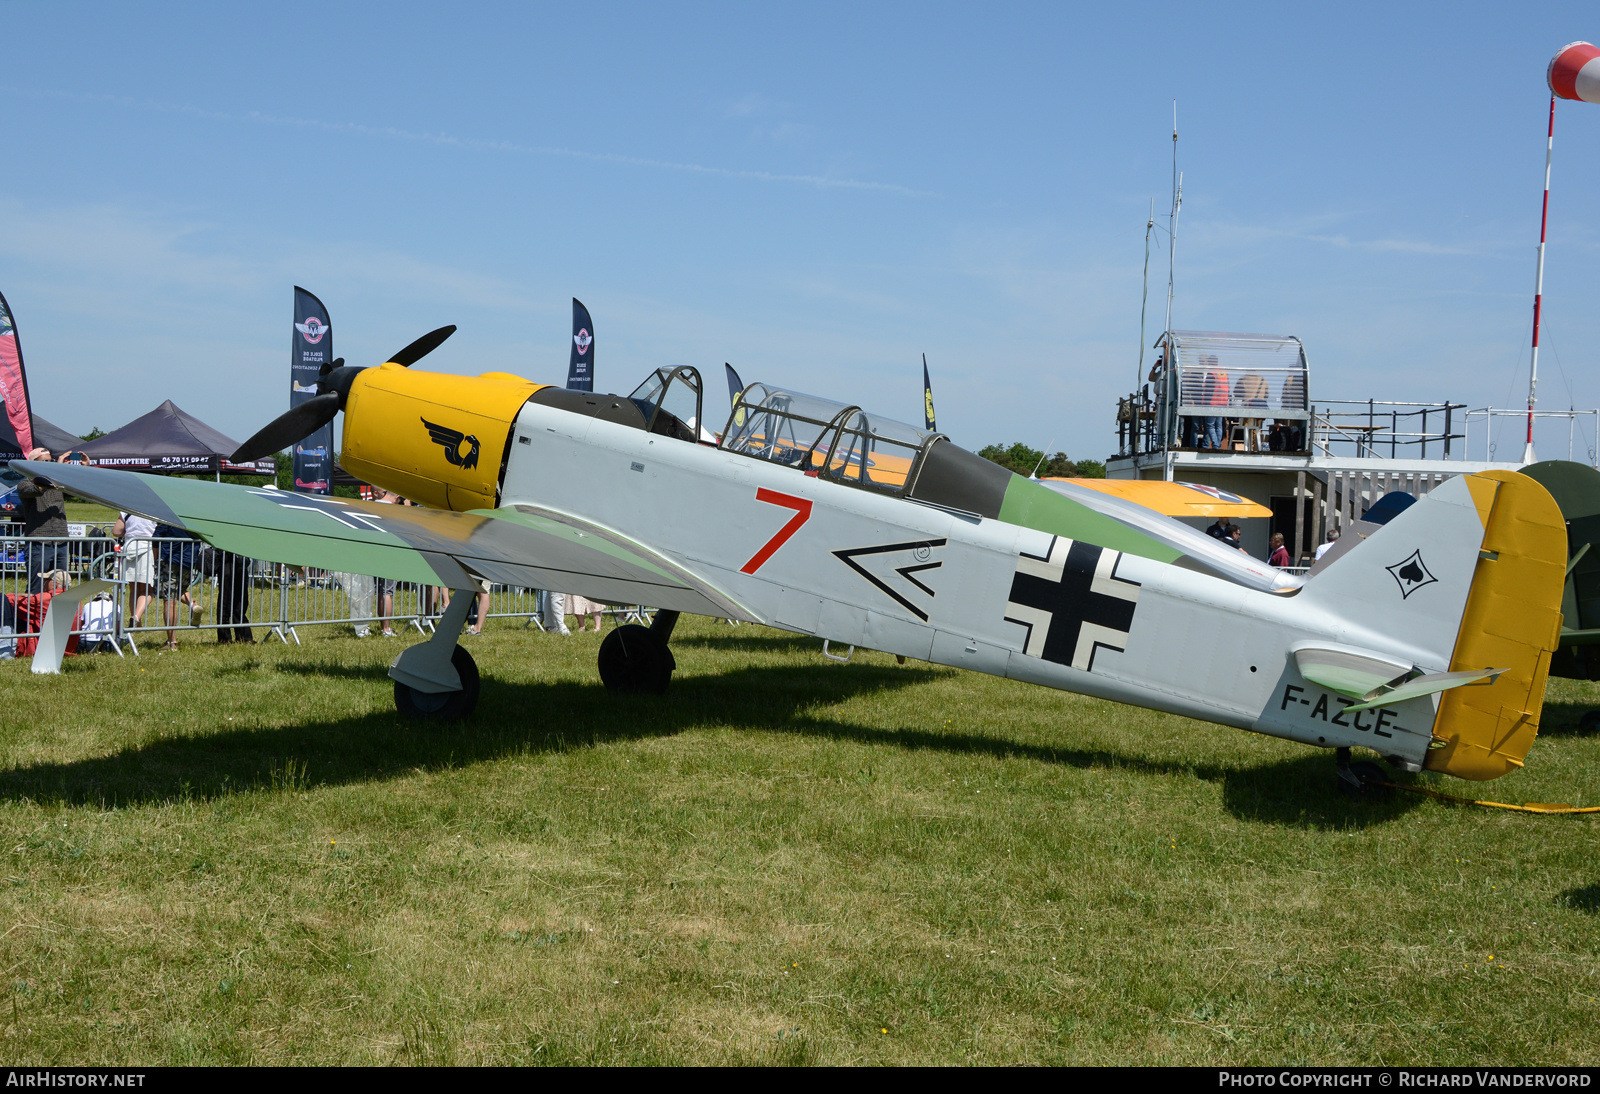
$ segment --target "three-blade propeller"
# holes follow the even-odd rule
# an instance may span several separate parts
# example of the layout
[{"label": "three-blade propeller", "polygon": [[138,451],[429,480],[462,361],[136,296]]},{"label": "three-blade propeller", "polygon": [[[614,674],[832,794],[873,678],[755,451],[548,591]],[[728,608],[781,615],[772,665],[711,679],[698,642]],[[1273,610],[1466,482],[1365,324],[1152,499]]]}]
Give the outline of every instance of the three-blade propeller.
[{"label": "three-blade propeller", "polygon": [[[344,366],[343,357],[324,365],[319,377],[319,394],[279,416],[241,445],[229,459],[235,463],[249,462],[289,447],[333,420],[346,403],[354,379],[364,368]],[[388,362],[408,367],[435,349],[456,331],[456,325],[447,325],[423,335],[389,358]]]}]

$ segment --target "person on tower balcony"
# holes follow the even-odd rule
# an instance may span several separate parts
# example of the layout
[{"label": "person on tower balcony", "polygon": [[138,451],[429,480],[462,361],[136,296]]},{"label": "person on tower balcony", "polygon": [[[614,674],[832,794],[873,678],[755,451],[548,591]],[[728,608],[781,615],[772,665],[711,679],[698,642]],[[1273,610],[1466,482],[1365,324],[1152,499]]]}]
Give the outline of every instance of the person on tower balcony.
[{"label": "person on tower balcony", "polygon": [[[1217,367],[1216,355],[1206,354],[1201,357],[1201,366],[1204,371],[1201,395],[1203,405],[1214,408],[1227,408],[1230,402],[1231,390],[1227,372]],[[1220,414],[1212,414],[1201,418],[1202,430],[1199,446],[1202,450],[1221,450],[1226,418]]]}]

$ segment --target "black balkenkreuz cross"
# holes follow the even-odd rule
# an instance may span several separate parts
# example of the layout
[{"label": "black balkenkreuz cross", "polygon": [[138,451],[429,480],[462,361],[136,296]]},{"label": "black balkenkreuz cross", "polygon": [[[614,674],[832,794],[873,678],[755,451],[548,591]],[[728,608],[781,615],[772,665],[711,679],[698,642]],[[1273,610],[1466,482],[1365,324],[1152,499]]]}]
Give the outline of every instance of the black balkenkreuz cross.
[{"label": "black balkenkreuz cross", "polygon": [[1005,618],[1026,628],[1025,654],[1087,671],[1092,670],[1095,651],[1101,648],[1124,651],[1141,585],[1116,575],[1122,552],[1055,536],[1043,557],[1024,552],[1019,557]]}]

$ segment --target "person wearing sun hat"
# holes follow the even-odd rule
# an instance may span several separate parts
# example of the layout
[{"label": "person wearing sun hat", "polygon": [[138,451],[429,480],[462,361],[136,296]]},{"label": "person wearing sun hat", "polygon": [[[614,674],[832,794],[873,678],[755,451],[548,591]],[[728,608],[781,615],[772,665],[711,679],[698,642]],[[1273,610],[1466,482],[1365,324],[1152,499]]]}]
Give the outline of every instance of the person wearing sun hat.
[{"label": "person wearing sun hat", "polygon": [[[31,594],[45,591],[41,583],[43,574],[60,569],[65,569],[68,563],[67,537],[68,531],[64,494],[61,489],[42,477],[22,481],[17,488],[23,510],[23,536],[27,539],[52,540],[56,542],[31,542],[26,545],[26,592]],[[36,448],[28,453],[28,459],[50,463],[54,458],[48,449]]]}]

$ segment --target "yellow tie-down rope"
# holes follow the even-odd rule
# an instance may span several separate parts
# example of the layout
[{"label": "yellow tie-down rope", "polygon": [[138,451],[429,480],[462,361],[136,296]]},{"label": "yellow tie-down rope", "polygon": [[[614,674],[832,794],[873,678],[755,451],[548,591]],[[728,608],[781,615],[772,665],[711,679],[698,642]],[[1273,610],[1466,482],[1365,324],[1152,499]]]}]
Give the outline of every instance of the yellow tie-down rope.
[{"label": "yellow tie-down rope", "polygon": [[1445,794],[1437,791],[1391,782],[1385,782],[1380,785],[1446,801],[1514,811],[1538,814],[1591,814],[1600,813],[1600,806],[1588,807],[1576,807],[1563,803],[1552,803],[1532,802],[1521,805],[1463,798]]}]

